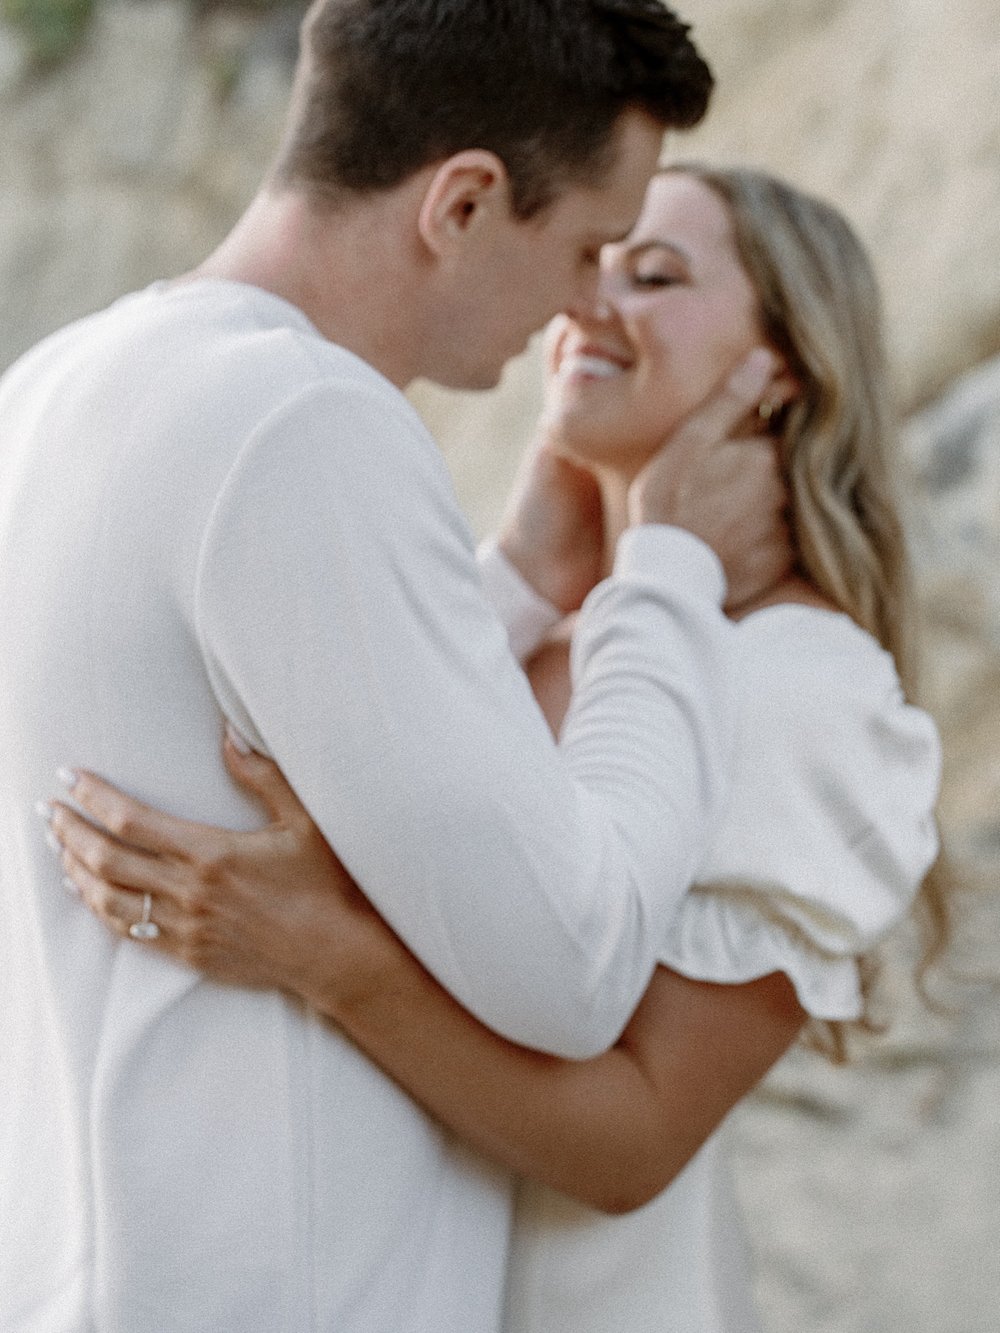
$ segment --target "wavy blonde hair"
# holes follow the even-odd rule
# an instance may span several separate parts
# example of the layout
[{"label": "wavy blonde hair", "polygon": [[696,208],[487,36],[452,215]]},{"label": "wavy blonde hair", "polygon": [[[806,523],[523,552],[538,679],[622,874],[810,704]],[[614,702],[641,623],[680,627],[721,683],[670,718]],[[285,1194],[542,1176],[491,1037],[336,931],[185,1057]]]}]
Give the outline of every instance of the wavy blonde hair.
[{"label": "wavy blonde hair", "polygon": [[[757,294],[759,319],[768,342],[783,355],[800,388],[797,397],[772,419],[790,489],[792,522],[802,574],[893,655],[907,697],[916,693],[915,609],[907,550],[899,514],[894,459],[898,443],[898,423],[884,345],[881,297],[870,259],[848,223],[834,208],[763,172],[678,163],[662,170],[692,177],[713,191],[727,207],[737,252]],[[918,904],[924,947],[918,972],[921,988],[928,968],[947,944],[949,887],[941,859],[923,882]],[[813,1024],[811,1036],[833,1059],[845,1058],[845,1024]],[[862,980],[866,1003],[860,1026],[873,1029],[870,1000],[877,971],[876,958],[862,959]]]}]

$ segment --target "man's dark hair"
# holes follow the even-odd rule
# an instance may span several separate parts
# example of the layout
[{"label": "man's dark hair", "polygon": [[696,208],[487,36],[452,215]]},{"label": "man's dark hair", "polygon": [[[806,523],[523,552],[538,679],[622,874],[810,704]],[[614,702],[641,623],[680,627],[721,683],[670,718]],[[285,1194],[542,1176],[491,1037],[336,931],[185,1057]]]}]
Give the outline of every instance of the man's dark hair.
[{"label": "man's dark hair", "polygon": [[713,82],[710,70],[691,42],[687,25],[657,0],[317,0],[305,18],[291,125],[274,174],[279,183],[303,187],[319,197],[391,189],[419,169],[467,148],[488,149],[503,161],[510,177],[513,210],[522,220],[544,208],[565,184],[594,182],[608,163],[615,127],[625,109],[642,109],[665,127],[691,127],[704,116]]}]

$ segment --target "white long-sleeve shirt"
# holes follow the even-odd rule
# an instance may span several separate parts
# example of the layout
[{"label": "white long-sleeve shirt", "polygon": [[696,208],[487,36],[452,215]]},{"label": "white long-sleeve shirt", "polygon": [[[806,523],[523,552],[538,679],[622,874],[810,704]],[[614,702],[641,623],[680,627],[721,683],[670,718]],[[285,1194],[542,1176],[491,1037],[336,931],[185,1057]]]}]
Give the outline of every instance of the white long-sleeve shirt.
[{"label": "white long-sleeve shirt", "polygon": [[91,767],[145,799],[189,817],[249,827],[261,817],[227,778],[218,754],[222,715],[277,760],[376,906],[464,1005],[507,1036],[567,1055],[585,1055],[611,1043],[644,989],[670,917],[701,857],[724,782],[728,736],[728,640],[717,561],[696,540],[664,528],[638,530],[623,544],[615,574],[588,601],[577,640],[578,705],[562,753],[553,744],[484,591],[441,458],[405,400],[369,366],[323,341],[298,309],[249,286],[203,282],[141,293],[50,339],[10,371],[0,387],[0,692],[0,1325],[11,1333],[158,1332],[489,1333],[497,1324],[509,1217],[507,1181],[471,1159],[335,1033],[283,997],[218,987],[132,942],[115,940],[59,888],[61,872],[33,810],[62,764]]}]

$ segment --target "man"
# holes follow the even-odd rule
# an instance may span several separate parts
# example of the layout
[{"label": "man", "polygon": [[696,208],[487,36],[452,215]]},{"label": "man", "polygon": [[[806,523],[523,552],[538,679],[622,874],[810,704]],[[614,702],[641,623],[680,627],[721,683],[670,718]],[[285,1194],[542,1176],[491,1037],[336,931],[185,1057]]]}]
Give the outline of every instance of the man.
[{"label": "man", "polygon": [[[597,251],[631,227],[666,126],[692,124],[703,112],[711,82],[683,27],[654,0],[319,0],[308,14],[288,133],[271,177],[224,244],[194,275],[138,294],[48,340],[9,372],[0,389],[0,596],[4,601],[1,891],[0,1322],[11,1333],[303,1333],[488,1333],[498,1327],[508,1216],[507,1184],[452,1143],[344,1041],[279,996],[216,988],[133,942],[115,943],[65,895],[31,808],[59,763],[80,762],[176,813],[246,827],[259,818],[226,778],[217,753],[221,717],[276,758],[383,915],[465,1005],[512,1039],[579,1056],[613,1042],[648,980],[664,923],[692,873],[723,781],[727,638],[718,562],[700,541],[661,525],[679,518],[716,543],[732,579],[756,567],[732,540],[732,512],[770,492],[732,481],[727,521],[686,511],[700,462],[679,478],[655,469],[635,488],[636,531],[581,618],[579,703],[564,755],[555,749],[486,599],[441,460],[396,387],[421,374],[450,385],[489,386],[532,331],[558,310],[594,300]],[[508,557],[547,594],[528,504],[506,535]],[[556,511],[560,488],[536,485],[531,502]]]}]

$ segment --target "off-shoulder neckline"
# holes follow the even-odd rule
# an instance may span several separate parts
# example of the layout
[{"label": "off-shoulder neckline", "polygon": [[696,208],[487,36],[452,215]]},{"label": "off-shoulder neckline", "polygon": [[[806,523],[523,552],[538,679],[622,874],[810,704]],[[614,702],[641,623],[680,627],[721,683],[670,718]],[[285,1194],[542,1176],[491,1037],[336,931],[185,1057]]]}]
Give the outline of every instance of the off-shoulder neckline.
[{"label": "off-shoulder neckline", "polygon": [[789,634],[798,627],[802,632],[807,625],[809,634],[822,637],[824,641],[853,642],[881,655],[896,667],[894,659],[872,633],[860,625],[845,612],[799,602],[778,602],[753,611],[733,625],[738,634],[741,630],[753,638],[755,631],[760,634],[768,624],[776,631],[775,621],[786,623]]},{"label": "off-shoulder neckline", "polygon": [[843,622],[867,637],[873,637],[849,615],[842,611],[805,602],[785,601],[772,603],[752,611],[734,623],[738,629],[760,618],[785,613],[804,615],[808,618],[823,618],[828,623]]}]

